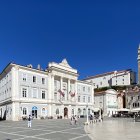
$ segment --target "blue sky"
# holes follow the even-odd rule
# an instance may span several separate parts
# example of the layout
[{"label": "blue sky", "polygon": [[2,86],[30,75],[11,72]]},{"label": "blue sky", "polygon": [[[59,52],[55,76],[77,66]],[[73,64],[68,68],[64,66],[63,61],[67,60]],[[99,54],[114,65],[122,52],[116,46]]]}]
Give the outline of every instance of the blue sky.
[{"label": "blue sky", "polygon": [[87,1],[79,0],[66,0],[62,1],[54,0],[34,0],[14,1],[8,0],[6,1],[0,1],[0,72],[10,62],[14,62],[22,65],[33,64],[33,66],[37,68],[37,64],[41,64],[42,68],[46,68],[49,62],[61,62],[63,58],[66,58],[70,65],[74,68],[78,69],[80,75],[80,79],[89,76],[111,71],[120,70],[131,68],[137,72],[137,51],[140,40],[140,1],[120,0],[115,1],[109,0],[104,1],[96,0]]}]

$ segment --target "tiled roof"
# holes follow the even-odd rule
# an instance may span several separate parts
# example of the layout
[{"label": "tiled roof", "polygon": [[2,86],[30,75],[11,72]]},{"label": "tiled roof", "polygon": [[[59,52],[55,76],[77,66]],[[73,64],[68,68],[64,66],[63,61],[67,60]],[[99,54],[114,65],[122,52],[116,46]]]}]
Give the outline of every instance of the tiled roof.
[{"label": "tiled roof", "polygon": [[[87,80],[96,78],[105,76],[109,75],[114,74],[114,71],[110,72],[108,72],[101,74],[100,74],[93,76],[89,76],[86,78],[82,80]],[[117,74],[125,72],[132,71],[131,69],[128,69],[124,70],[118,71],[116,72]]]}]

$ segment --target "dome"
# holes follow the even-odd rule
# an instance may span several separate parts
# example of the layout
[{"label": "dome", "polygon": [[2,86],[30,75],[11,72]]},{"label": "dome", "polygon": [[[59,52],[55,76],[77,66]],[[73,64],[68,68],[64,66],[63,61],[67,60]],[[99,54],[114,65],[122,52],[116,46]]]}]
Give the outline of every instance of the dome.
[{"label": "dome", "polygon": [[109,89],[105,91],[107,92],[105,93],[116,94],[117,94],[117,91],[113,89]]}]

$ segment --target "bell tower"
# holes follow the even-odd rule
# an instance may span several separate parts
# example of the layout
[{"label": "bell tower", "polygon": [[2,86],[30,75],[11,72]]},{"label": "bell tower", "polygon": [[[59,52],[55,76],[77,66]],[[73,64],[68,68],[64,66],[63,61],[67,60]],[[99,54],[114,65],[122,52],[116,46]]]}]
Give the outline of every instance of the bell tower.
[{"label": "bell tower", "polygon": [[140,45],[139,43],[138,54],[138,59],[137,57],[138,63],[138,85],[140,85]]}]

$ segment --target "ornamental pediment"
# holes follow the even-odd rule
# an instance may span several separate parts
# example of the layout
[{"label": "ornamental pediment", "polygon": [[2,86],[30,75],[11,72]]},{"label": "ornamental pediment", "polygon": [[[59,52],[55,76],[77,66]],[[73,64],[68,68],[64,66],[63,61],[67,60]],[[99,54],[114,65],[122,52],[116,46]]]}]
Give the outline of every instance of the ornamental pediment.
[{"label": "ornamental pediment", "polygon": [[59,65],[70,68],[72,68],[68,63],[66,59],[63,59],[61,63],[59,63]]},{"label": "ornamental pediment", "polygon": [[50,68],[56,71],[60,71],[61,70],[73,73],[77,74],[77,70],[72,68],[68,63],[66,59],[63,59],[61,63],[57,63],[53,62],[49,63],[48,68]]}]

